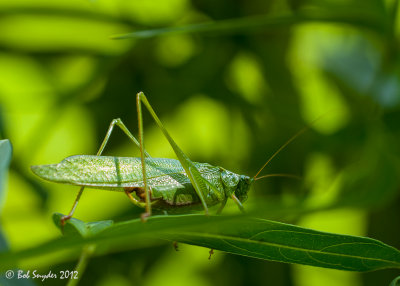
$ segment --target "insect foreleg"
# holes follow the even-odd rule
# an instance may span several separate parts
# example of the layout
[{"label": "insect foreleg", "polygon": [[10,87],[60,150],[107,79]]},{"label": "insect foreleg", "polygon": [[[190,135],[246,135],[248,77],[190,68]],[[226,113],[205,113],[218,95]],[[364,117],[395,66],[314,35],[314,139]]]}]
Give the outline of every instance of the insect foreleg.
[{"label": "insect foreleg", "polygon": [[[112,133],[113,129],[115,125],[121,128],[121,129],[129,138],[136,145],[140,148],[140,145],[137,139],[133,136],[129,130],[122,121],[122,120],[118,118],[119,119],[115,119],[111,122],[107,132],[98,151],[97,150],[96,156],[100,156],[103,152],[105,147],[107,144]],[[82,186],[79,191],[77,195],[71,210],[67,216],[63,216],[61,219],[61,226],[65,225],[65,222],[72,217],[75,210],[85,187],[83,186]],[[146,157],[150,157],[150,155],[146,152],[148,151],[143,150]]]},{"label": "insect foreleg", "polygon": [[237,205],[242,212],[244,212],[244,208],[242,204],[239,199],[234,195],[236,194],[232,194],[231,197],[233,200]]}]

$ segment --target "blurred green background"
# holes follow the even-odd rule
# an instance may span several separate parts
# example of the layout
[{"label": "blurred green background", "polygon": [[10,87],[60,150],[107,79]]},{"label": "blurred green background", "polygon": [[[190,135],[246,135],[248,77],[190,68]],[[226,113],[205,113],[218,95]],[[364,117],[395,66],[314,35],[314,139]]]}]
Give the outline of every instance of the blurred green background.
[{"label": "blurred green background", "polygon": [[[135,94],[142,90],[175,140],[192,160],[222,166],[237,173],[253,176],[273,152],[304,126],[311,128],[275,158],[263,173],[287,173],[300,175],[303,179],[273,178],[258,181],[244,206],[250,211],[257,205],[259,216],[325,231],[373,237],[400,249],[400,107],[399,8],[396,0],[304,1],[153,0],[39,1],[15,0],[0,2],[0,139],[9,138],[14,148],[8,186],[0,198],[2,248],[17,250],[34,246],[60,235],[50,218],[53,212],[68,213],[76,195],[78,188],[39,181],[29,170],[30,165],[57,163],[69,155],[96,153],[111,120],[120,117],[133,133],[137,133]],[[82,285],[332,285],[386,285],[400,273],[393,269],[363,274],[262,261],[218,252],[208,261],[208,249],[183,245],[176,253],[170,243],[161,242],[158,246],[109,254],[92,258],[82,279]],[[142,211],[133,206],[122,193],[88,190],[83,195],[74,217],[85,221],[111,219],[118,221],[138,217]],[[198,33],[162,33],[158,36],[142,39],[112,40],[111,36],[134,31],[178,26],[213,21],[209,31]],[[144,117],[146,148],[153,157],[175,157],[172,150],[147,113]],[[20,269],[37,269],[43,272],[73,269],[77,257],[67,254],[21,262]],[[117,129],[106,149],[105,155],[138,156],[138,149]],[[283,20],[273,24],[250,25],[255,14]],[[221,20],[242,18],[240,26],[225,22],[224,31],[216,31]],[[47,285],[65,284],[58,280],[46,280]],[[239,212],[231,204],[226,211]]]}]

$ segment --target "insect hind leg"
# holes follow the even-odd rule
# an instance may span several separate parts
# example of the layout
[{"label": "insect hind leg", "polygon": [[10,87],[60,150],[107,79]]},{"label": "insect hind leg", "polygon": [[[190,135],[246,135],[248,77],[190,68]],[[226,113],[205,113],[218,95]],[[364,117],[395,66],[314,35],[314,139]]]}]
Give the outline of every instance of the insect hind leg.
[{"label": "insect hind leg", "polygon": [[[135,137],[129,130],[125,125],[120,118],[118,118],[112,120],[109,127],[105,137],[96,155],[99,156],[101,155],[106,145],[107,144],[112,132],[115,125],[119,127],[128,137],[140,150],[140,144],[138,140]],[[151,157],[146,150],[143,150],[146,157]]]}]

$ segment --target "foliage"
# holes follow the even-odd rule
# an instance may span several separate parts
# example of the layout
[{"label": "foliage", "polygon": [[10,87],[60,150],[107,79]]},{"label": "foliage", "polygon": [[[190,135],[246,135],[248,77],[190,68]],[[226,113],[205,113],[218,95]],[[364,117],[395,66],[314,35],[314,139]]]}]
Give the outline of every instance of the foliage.
[{"label": "foliage", "polygon": [[[321,267],[354,271],[368,271],[400,266],[400,252],[393,248],[373,239],[320,232],[291,225],[277,222],[249,217],[234,217],[194,215],[180,215],[176,216],[166,216],[152,217],[145,223],[138,219],[123,222],[115,224],[111,221],[105,221],[85,223],[76,219],[67,222],[63,230],[66,237],[47,242],[37,247],[16,253],[1,254],[0,259],[7,264],[14,263],[20,259],[24,259],[57,251],[61,248],[69,248],[80,249],[87,245],[96,245],[96,247],[114,249],[129,242],[131,248],[143,246],[140,242],[144,240],[161,238],[206,247],[231,253],[251,257],[290,263],[297,263]],[[62,214],[55,214],[54,221],[59,225]]]},{"label": "foliage", "polygon": [[[130,285],[132,280],[139,285],[187,285],[189,280],[192,285],[264,285],[270,281],[274,285],[386,285],[398,275],[398,270],[382,270],[370,273],[343,272],[263,261],[217,251],[209,262],[206,249],[181,245],[178,253],[157,238],[194,240],[200,245],[228,251],[227,247],[188,232],[187,227],[202,216],[154,217],[160,228],[147,239],[136,239],[133,233],[147,228],[134,219],[142,212],[117,193],[85,191],[75,216],[83,221],[116,221],[113,225],[89,238],[61,237],[50,218],[53,212],[68,211],[75,197],[75,187],[40,182],[30,173],[29,166],[55,163],[70,155],[95,153],[111,120],[120,116],[135,134],[137,130],[134,96],[138,91],[144,91],[172,136],[192,160],[220,165],[239,174],[253,175],[284,142],[304,126],[310,129],[275,158],[264,172],[301,175],[302,181],[274,178],[257,181],[244,206],[249,216],[286,223],[267,223],[275,226],[322,231],[373,238],[399,249],[400,129],[400,98],[398,42],[399,36],[398,1],[380,1],[376,0],[339,2],[329,1],[192,1],[186,0],[150,1],[34,1],[3,1],[0,5],[0,136],[12,140],[14,149],[5,204],[1,214],[2,231],[11,250],[1,255],[11,261],[0,260],[1,269],[14,266],[11,260],[21,258],[16,267],[23,269],[39,268],[42,272],[73,269],[83,244],[125,226],[131,240],[98,247],[82,279],[82,284],[103,285]],[[146,148],[153,157],[174,158],[174,154],[149,117],[144,115]],[[138,152],[118,130],[105,150],[107,155],[137,156]],[[246,224],[248,217],[238,218],[235,206],[227,205],[226,217],[215,218],[227,221],[201,230],[211,234],[217,225],[228,233],[235,221]],[[167,232],[177,235],[180,230],[183,237],[166,237]],[[370,241],[374,246],[381,243],[367,238],[353,238]],[[38,255],[44,249],[52,250],[46,254]],[[130,35],[117,40],[117,35]]]}]

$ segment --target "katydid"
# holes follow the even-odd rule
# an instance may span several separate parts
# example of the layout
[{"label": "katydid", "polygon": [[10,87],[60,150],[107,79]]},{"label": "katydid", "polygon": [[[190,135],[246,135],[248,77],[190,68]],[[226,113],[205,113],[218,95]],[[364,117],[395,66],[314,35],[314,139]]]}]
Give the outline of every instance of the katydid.
[{"label": "katydid", "polygon": [[[232,198],[239,208],[243,210],[242,204],[247,198],[247,194],[253,182],[258,179],[273,176],[285,176],[285,174],[274,174],[258,177],[260,173],[278,153],[306,129],[301,130],[280,147],[261,168],[254,177],[234,173],[223,168],[205,163],[192,162],[188,157],[178,146],[164,127],[143,93],[139,92],[136,97],[136,101],[138,117],[139,141],[134,137],[120,119],[114,119],[111,123],[104,139],[96,155],[79,155],[68,157],[58,164],[31,166],[32,171],[40,177],[46,180],[59,183],[81,186],[70,213],[62,219],[62,224],[73,215],[83,191],[84,187],[124,192],[134,204],[145,209],[145,213],[141,215],[142,221],[151,215],[152,208],[172,212],[188,212],[188,209],[202,208],[207,216],[209,206],[220,204],[218,214],[224,207],[228,198]],[[146,151],[144,147],[142,112],[141,103],[147,108],[156,123],[161,130],[176,154],[178,160],[163,158],[152,158]],[[101,156],[115,125],[121,129],[140,150],[140,158],[124,157]]]}]

